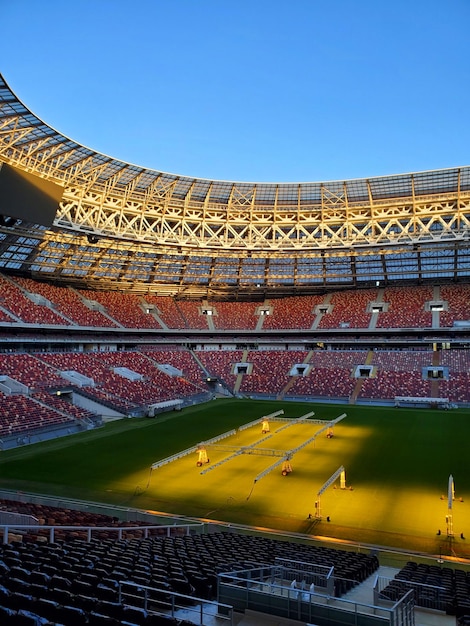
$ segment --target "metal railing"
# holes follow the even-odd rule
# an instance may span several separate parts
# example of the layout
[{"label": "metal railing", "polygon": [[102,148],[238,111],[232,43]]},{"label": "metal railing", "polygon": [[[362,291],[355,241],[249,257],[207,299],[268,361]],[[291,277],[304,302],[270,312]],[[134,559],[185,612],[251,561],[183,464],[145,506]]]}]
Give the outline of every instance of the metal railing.
[{"label": "metal railing", "polygon": [[10,543],[12,539],[12,535],[24,535],[29,534],[47,536],[49,542],[54,543],[58,538],[63,539],[64,535],[73,533],[75,537],[91,542],[93,538],[104,533],[108,534],[112,538],[118,540],[135,537],[136,533],[143,539],[150,537],[161,536],[165,535],[166,537],[188,535],[195,530],[201,532],[203,525],[195,522],[186,524],[176,525],[157,525],[105,526],[85,526],[69,525],[57,526],[30,524],[19,524],[15,523],[5,524],[0,524],[0,537],[3,544]]},{"label": "metal railing", "polygon": [[139,584],[129,581],[120,581],[118,601],[122,604],[142,608],[149,612],[176,618],[183,613],[185,620],[200,625],[207,624],[209,619],[216,618],[226,622],[233,626],[233,606],[199,598]]}]

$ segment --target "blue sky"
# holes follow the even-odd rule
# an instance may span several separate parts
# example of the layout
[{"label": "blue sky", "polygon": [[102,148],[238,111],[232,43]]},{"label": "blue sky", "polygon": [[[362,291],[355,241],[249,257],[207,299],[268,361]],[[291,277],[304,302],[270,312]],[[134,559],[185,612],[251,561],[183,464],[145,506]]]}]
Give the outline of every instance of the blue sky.
[{"label": "blue sky", "polygon": [[21,100],[42,120],[81,144],[125,161],[174,174],[235,181],[298,182],[359,178],[470,165],[470,102],[470,0],[321,0],[167,0],[115,1],[107,0],[1,0],[0,71]]}]

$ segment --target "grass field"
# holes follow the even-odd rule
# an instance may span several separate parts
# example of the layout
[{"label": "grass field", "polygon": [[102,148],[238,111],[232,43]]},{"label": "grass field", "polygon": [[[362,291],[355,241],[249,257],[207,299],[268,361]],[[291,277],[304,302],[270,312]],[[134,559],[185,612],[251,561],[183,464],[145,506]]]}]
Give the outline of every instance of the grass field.
[{"label": "grass field", "polygon": [[[108,503],[123,506],[367,543],[408,550],[470,558],[470,475],[469,470],[470,410],[444,411],[239,400],[216,400],[208,404],[162,415],[154,419],[132,419],[113,422],[98,430],[2,453],[0,461],[0,486],[4,488]],[[280,458],[243,453],[226,462],[218,464],[232,452],[208,446],[210,464],[197,468],[198,455],[193,453],[150,472],[153,463],[280,409],[287,420],[315,411],[314,419],[331,420],[346,412],[348,416],[334,427],[334,437],[330,439],[323,433],[295,454],[291,460],[293,472],[284,478],[280,465],[255,483],[255,478]],[[312,423],[297,424],[276,432],[284,423],[272,422],[270,436],[255,447],[291,451],[313,436],[322,426]],[[217,443],[238,449],[264,438],[258,424]],[[339,489],[339,480],[321,495],[321,521],[313,519],[318,490],[341,465],[346,469],[346,490]],[[447,538],[446,526],[448,478],[451,473],[454,477],[456,497],[452,508],[454,539]]]}]

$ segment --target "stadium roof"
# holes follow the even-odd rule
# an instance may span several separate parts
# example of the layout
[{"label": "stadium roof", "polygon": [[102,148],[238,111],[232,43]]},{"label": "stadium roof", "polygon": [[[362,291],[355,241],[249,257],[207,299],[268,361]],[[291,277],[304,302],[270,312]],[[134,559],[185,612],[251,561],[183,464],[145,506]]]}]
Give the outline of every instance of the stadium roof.
[{"label": "stadium roof", "polygon": [[50,229],[34,220],[8,220],[8,213],[0,217],[0,269],[15,271],[46,279],[107,289],[115,288],[178,294],[183,297],[263,297],[383,283],[461,280],[467,278],[470,266],[468,239],[470,231],[470,167],[465,167],[354,180],[295,183],[263,183],[208,180],[147,169],[106,156],[71,140],[38,118],[20,101],[0,75],[0,162],[60,186],[63,196]]}]

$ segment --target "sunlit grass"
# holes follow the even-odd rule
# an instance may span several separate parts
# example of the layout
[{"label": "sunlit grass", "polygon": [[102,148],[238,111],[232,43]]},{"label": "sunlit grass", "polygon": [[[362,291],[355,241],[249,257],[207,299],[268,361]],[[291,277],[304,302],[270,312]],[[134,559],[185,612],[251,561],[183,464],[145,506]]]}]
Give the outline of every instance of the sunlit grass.
[{"label": "sunlit grass", "polygon": [[[0,485],[5,488],[52,494],[188,516],[352,540],[437,553],[442,549],[464,556],[469,552],[460,537],[461,532],[470,537],[470,518],[466,496],[470,499],[470,475],[467,469],[467,449],[470,433],[469,411],[394,410],[390,408],[220,400],[208,404],[165,415],[155,419],[126,420],[108,425],[103,429],[2,454],[0,461]],[[285,409],[286,420],[315,410],[315,419],[332,420],[345,411],[348,417],[334,426],[334,438],[328,439],[325,431],[292,456],[292,474],[282,477],[280,465],[266,473],[280,458],[277,453],[291,451],[311,438],[322,426],[307,421],[276,432],[285,422],[271,422],[270,436],[263,436],[260,425],[251,427],[208,447],[209,465],[197,468],[198,455],[193,453],[150,472],[151,464],[281,408]],[[446,535],[447,498],[443,499],[450,472],[454,476],[457,496],[453,508],[455,540],[450,547]],[[339,479],[318,497],[318,492],[340,465],[345,467],[347,490],[340,489]],[[258,450],[274,450],[273,455],[239,454],[225,462],[236,451],[255,443]],[[321,519],[315,519],[315,501],[321,502]]]}]

